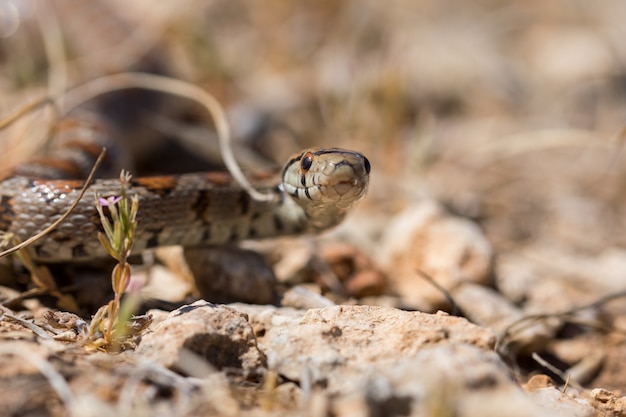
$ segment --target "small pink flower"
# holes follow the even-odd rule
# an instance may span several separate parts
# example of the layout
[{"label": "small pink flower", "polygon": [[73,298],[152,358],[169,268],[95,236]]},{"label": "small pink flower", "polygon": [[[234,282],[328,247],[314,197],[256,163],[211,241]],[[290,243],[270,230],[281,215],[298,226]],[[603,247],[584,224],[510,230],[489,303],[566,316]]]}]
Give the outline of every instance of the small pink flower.
[{"label": "small pink flower", "polygon": [[123,198],[120,196],[110,196],[106,198],[99,198],[99,202],[100,206],[105,207],[109,207],[113,205],[115,205]]}]

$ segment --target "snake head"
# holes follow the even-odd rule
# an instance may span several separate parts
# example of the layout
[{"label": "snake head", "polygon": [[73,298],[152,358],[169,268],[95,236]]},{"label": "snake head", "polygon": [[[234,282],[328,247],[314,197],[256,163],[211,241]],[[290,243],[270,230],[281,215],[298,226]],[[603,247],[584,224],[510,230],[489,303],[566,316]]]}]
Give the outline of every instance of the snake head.
[{"label": "snake head", "polygon": [[283,170],[282,181],[282,189],[288,195],[303,209],[309,223],[314,229],[319,230],[333,226],[340,222],[351,207],[365,196],[369,183],[370,163],[368,159],[360,153],[353,151],[336,148],[314,148],[300,153],[291,158]]}]

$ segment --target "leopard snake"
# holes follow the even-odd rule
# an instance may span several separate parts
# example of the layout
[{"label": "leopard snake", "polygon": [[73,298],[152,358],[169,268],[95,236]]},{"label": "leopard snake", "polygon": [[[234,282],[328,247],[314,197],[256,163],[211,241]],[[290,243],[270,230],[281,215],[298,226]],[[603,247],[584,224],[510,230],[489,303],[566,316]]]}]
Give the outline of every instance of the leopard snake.
[{"label": "leopard snake", "polygon": [[[319,232],[334,226],[341,222],[351,207],[365,195],[369,181],[370,164],[367,158],[358,152],[334,148],[312,148],[298,153],[289,159],[282,171],[282,180],[260,177],[254,179],[255,189],[275,195],[274,201],[256,201],[226,173],[218,172],[132,178],[126,194],[139,196],[138,222],[133,253],[138,253],[146,249],[161,246],[180,245],[186,247],[217,245],[243,240]],[[81,180],[57,179],[63,175],[52,175],[55,179],[44,179],[39,175],[41,160],[36,160],[16,170],[0,182],[0,231],[9,232],[22,241],[36,234],[61,217],[78,195],[83,185]],[[102,230],[95,204],[94,193],[105,198],[118,195],[120,190],[120,179],[99,179],[94,181],[69,217],[52,232],[30,246],[31,257],[38,262],[50,263],[86,261],[107,257],[107,252],[98,240],[97,232]],[[101,148],[97,143],[74,142],[62,152],[70,157],[42,160],[46,170],[51,167],[63,172],[74,169],[78,160],[94,160]]]}]

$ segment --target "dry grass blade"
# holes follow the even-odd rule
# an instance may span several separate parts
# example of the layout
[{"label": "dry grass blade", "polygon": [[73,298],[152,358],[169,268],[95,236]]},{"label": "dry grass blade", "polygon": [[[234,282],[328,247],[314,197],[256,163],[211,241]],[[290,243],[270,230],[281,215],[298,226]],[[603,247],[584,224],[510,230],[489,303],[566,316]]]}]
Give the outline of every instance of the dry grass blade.
[{"label": "dry grass blade", "polygon": [[550,363],[544,359],[538,354],[535,352],[532,353],[532,357],[538,364],[547,369],[556,375],[557,375],[563,380],[565,384],[564,389],[569,385],[573,386],[581,391],[585,389],[579,384],[575,381],[571,380],[570,375],[563,372],[555,366]]},{"label": "dry grass blade", "polygon": [[54,338],[47,333],[46,334],[45,330],[31,322],[5,312],[2,314],[2,318],[6,319],[19,324],[24,327],[30,330],[42,339],[51,340]]},{"label": "dry grass blade", "polygon": [[58,109],[56,106],[56,101],[53,99],[48,97],[44,97],[22,107],[15,110],[15,111],[1,119],[0,120],[0,130],[4,129],[8,127],[12,124],[19,120],[19,119],[37,109],[46,105],[51,105],[56,113],[58,113]]},{"label": "dry grass blade", "polygon": [[[62,31],[54,8],[50,2],[34,2],[37,20],[41,31],[44,48],[49,65],[48,74],[48,94],[53,97],[59,95],[66,90],[67,82],[67,64]],[[62,108],[62,102],[58,101],[59,108]]]},{"label": "dry grass blade", "polygon": [[554,318],[568,319],[568,320],[572,321],[572,317],[577,313],[589,309],[595,309],[599,308],[603,305],[617,299],[626,297],[626,291],[619,291],[602,297],[590,303],[586,304],[558,313],[533,314],[524,316],[513,322],[507,326],[498,338],[496,347],[496,351],[501,351],[506,344],[507,340],[513,335],[533,325],[539,321]]},{"label": "dry grass blade", "polygon": [[450,304],[451,308],[450,314],[453,316],[459,315],[459,309],[457,304],[450,292],[438,283],[437,283],[435,279],[422,270],[418,269],[416,271],[419,276],[430,284],[442,293],[442,294]]},{"label": "dry grass blade", "polygon": [[[214,121],[218,136],[221,154],[225,164],[234,178],[256,201],[270,201],[274,199],[274,195],[261,193],[254,189],[237,163],[231,147],[231,134],[224,110],[215,97],[203,89],[187,82],[168,77],[144,73],[134,73],[130,72],[104,76],[70,89],[64,97],[67,102],[67,113],[85,102],[103,94],[118,90],[138,88],[166,93],[187,98],[197,102],[206,108]],[[60,98],[56,98],[57,103]]]}]

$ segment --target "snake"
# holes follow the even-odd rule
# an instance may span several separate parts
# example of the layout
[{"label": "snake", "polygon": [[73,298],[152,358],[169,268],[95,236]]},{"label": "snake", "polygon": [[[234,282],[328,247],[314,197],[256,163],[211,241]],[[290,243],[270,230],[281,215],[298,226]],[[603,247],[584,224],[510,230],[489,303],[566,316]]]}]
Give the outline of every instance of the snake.
[{"label": "snake", "polygon": [[[251,178],[255,189],[273,196],[270,201],[259,201],[253,198],[226,172],[208,172],[131,178],[125,188],[127,197],[137,196],[139,203],[133,253],[156,247],[178,245],[185,247],[196,247],[229,244],[243,240],[322,232],[339,224],[355,204],[365,196],[369,183],[370,161],[359,152],[332,147],[318,148],[304,150],[290,157],[278,175],[259,174]],[[74,137],[64,143],[59,152],[46,159],[35,159],[16,168],[0,182],[0,231],[10,234],[22,242],[48,227],[63,215],[78,196],[84,184],[82,180],[61,177],[69,171],[84,171],[100,152],[99,134],[91,129],[87,140],[78,140]],[[100,198],[118,197],[121,190],[121,179],[95,179],[71,214],[55,229],[27,248],[34,261],[42,263],[83,262],[109,257],[108,253],[97,237],[103,229],[96,205]],[[43,173],[52,170],[57,173],[44,178]]]}]

